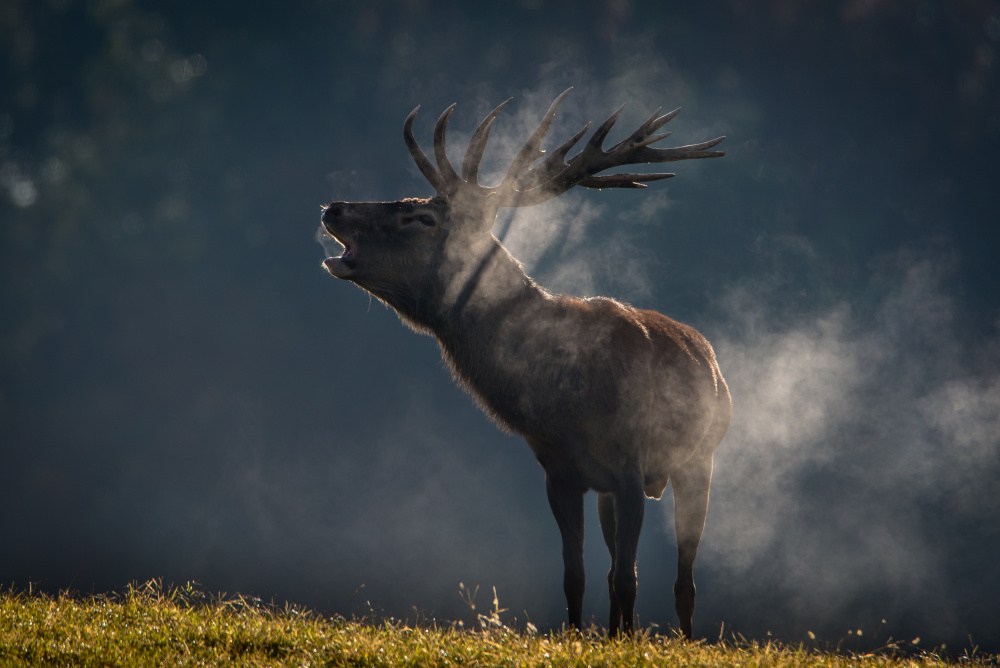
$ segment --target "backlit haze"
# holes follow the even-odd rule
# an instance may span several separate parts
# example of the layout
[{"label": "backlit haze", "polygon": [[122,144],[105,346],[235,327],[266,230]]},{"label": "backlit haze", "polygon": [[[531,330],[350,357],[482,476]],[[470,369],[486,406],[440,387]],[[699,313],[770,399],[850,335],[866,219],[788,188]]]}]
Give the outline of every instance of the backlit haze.
[{"label": "backlit haze", "polygon": [[[721,630],[793,640],[892,637],[1000,652],[1000,337],[998,150],[1000,146],[1000,3],[746,1],[677,8],[631,0],[584,3],[312,2],[252,3],[14,0],[0,8],[0,545],[0,585],[103,592],[153,578],[306,605],[326,613],[472,620],[458,585],[481,586],[478,603],[489,607],[495,585],[507,622],[554,628],[565,621],[559,534],[546,502],[542,472],[523,440],[499,432],[450,379],[432,338],[414,335],[382,304],[319,267],[340,246],[316,244],[321,205],[332,200],[388,200],[433,194],[402,143],[402,120],[419,103],[415,134],[428,152],[436,116],[457,101],[447,136],[456,165],[477,122],[507,96],[515,98],[494,124],[480,179],[495,184],[556,94],[573,85],[549,133],[548,148],[628,103],[607,145],[623,139],[658,107],[682,107],[664,147],[727,136],[725,158],[674,163],[676,177],[640,191],[575,190],[545,205],[500,213],[494,232],[542,286],[572,295],[614,297],[694,325],[712,342],[733,395],[734,421],[718,452],[708,522],[696,568],[695,636],[717,638]],[[638,563],[638,623],[674,626],[672,507],[668,495],[647,505]],[[585,619],[607,624],[607,561],[592,494],[588,498]]]}]

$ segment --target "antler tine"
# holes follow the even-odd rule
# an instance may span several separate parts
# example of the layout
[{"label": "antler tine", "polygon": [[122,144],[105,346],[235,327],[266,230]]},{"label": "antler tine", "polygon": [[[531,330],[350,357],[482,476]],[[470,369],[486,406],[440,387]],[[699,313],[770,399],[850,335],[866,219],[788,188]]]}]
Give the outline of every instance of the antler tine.
[{"label": "antler tine", "polygon": [[581,180],[577,185],[590,188],[602,189],[603,188],[646,188],[645,182],[651,182],[677,176],[673,173],[622,173],[608,175],[594,176]]},{"label": "antler tine", "polygon": [[[585,187],[598,189],[609,188],[647,188],[646,183],[674,177],[675,173],[621,173],[611,175],[591,176],[580,181],[578,185]],[[659,133],[654,132],[674,118],[680,111],[680,107],[660,117],[661,106],[631,135],[611,148],[606,153],[611,154],[626,146],[639,147],[646,146],[669,136],[671,132]]]},{"label": "antler tine", "polygon": [[[682,108],[679,107],[657,118],[650,123],[648,130],[651,133],[656,131],[679,114]],[[659,108],[656,113],[659,113]]]},{"label": "antler tine", "polygon": [[515,157],[510,166],[498,190],[510,193],[514,192],[514,183],[524,170],[533,162],[544,154],[539,147],[543,138],[547,133],[559,105],[572,89],[572,86],[559,94],[548,109],[538,127]]},{"label": "antler tine", "polygon": [[412,128],[413,122],[420,108],[419,104],[408,116],[405,121],[403,130],[404,140],[416,164],[422,173],[435,189],[437,193],[442,195],[447,193],[448,189],[447,185],[443,178],[437,171],[417,143],[413,135]]},{"label": "antler tine", "polygon": [[462,179],[471,184],[478,184],[478,172],[488,139],[490,131],[497,116],[504,107],[513,100],[512,96],[498,106],[478,125],[471,138],[462,165]]},{"label": "antler tine", "polygon": [[528,190],[550,179],[555,175],[568,167],[565,157],[568,153],[579,141],[585,135],[591,124],[589,121],[584,127],[562,145],[548,154],[540,165],[535,168],[527,170],[515,181],[515,185],[521,190]]},{"label": "antler tine", "polygon": [[644,140],[648,140],[650,136],[656,128],[652,127],[655,122],[659,120],[659,112],[663,109],[660,107],[652,114],[628,137],[612,147],[608,152],[612,152],[629,143],[636,144]]},{"label": "antler tine", "polygon": [[592,123],[588,122],[584,127],[562,145],[551,153],[550,157],[546,158],[546,162],[552,161],[554,162],[558,160],[563,161],[568,153],[579,141],[586,133],[589,129]]},{"label": "antler tine", "polygon": [[451,116],[457,105],[456,103],[447,108],[440,116],[435,126],[434,135],[434,152],[440,174],[449,187],[456,187],[461,181],[461,179],[448,158],[446,152],[446,143],[445,139],[446,127]]},{"label": "antler tine", "polygon": [[624,146],[628,145],[635,146],[642,146],[651,144],[670,136],[671,132],[656,133],[657,130],[675,117],[681,109],[679,108],[660,117],[659,113],[662,109],[662,107],[656,110],[642,125],[627,138],[617,144],[606,152],[611,153],[619,150]]},{"label": "antler tine", "polygon": [[699,143],[678,147],[660,149],[647,146],[639,146],[630,151],[629,163],[637,163],[668,162],[689,159],[720,157],[725,155],[725,151],[710,151],[704,150],[713,147],[725,140],[727,136],[721,136],[714,139]]},{"label": "antler tine", "polygon": [[[616,165],[607,161],[612,152],[605,152],[602,147],[604,141],[625,107],[624,103],[600,125],[588,141],[581,152],[567,162],[562,160],[562,169],[558,171],[553,167],[558,164],[554,161],[550,165],[548,159],[540,170],[539,176],[548,178],[533,178],[527,187],[506,199],[513,202],[513,206],[527,206],[544,202],[568,190],[595,173]],[[566,149],[562,156],[581,138],[590,124],[584,129],[563,146],[559,150]],[[590,169],[591,165],[605,165],[598,169]],[[620,180],[605,180],[609,183],[616,183]],[[601,187],[616,187],[609,185],[605,185]],[[620,147],[624,141],[615,147]]]},{"label": "antler tine", "polygon": [[604,153],[603,148],[604,141],[626,105],[622,104],[596,131],[588,142],[581,154],[585,156],[589,152],[597,152]]},{"label": "antler tine", "polygon": [[644,188],[644,183],[672,177],[673,173],[626,174],[597,175],[601,172],[622,165],[666,162],[690,159],[719,157],[725,155],[725,151],[712,151],[706,150],[722,142],[726,136],[692,145],[661,149],[653,148],[649,145],[666,137],[671,133],[654,133],[679,113],[679,109],[658,117],[659,110],[626,139],[606,151],[602,147],[603,142],[623,109],[619,107],[595,132],[582,151],[566,162],[562,170],[554,173],[548,160],[540,171],[545,172],[546,179],[532,179],[527,187],[504,198],[504,206],[529,206],[544,202],[559,195],[577,185],[592,188]]},{"label": "antler tine", "polygon": [[[592,164],[595,160],[599,160],[610,153],[604,151],[602,147],[604,141],[626,105],[623,104],[607,119],[597,129],[588,141],[581,152],[566,163],[566,167],[558,176],[562,176],[568,172],[574,172],[573,168]],[[620,142],[615,148],[619,148],[624,142]],[[578,173],[583,170],[577,169]]]}]

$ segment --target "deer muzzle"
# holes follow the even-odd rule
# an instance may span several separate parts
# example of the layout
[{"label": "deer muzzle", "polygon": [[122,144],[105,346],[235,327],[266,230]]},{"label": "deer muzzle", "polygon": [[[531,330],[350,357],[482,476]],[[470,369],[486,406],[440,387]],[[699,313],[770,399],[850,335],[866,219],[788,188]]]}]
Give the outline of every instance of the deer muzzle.
[{"label": "deer muzzle", "polygon": [[355,255],[355,247],[337,228],[337,223],[341,217],[341,210],[337,205],[332,205],[323,212],[322,223],[328,234],[335,240],[343,246],[344,250],[340,256],[327,258],[322,263],[324,267],[332,276],[345,279],[350,277],[356,268]]}]

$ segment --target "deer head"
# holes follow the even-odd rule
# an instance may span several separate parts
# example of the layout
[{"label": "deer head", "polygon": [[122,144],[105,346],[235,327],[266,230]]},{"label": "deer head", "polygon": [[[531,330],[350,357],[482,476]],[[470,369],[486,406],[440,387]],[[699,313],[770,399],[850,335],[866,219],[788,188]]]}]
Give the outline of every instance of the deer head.
[{"label": "deer head", "polygon": [[405,199],[393,202],[334,202],[326,207],[321,220],[327,232],[345,247],[342,255],[326,259],[323,264],[331,275],[354,282],[391,306],[409,323],[422,330],[431,326],[429,309],[457,298],[494,254],[503,248],[490,232],[500,207],[534,206],[553,198],[578,185],[589,188],[646,188],[646,183],[675,176],[671,173],[600,173],[618,166],[724,156],[724,152],[707,150],[725,140],[725,136],[696,144],[670,148],[654,148],[650,145],[671,135],[656,132],[679,113],[680,108],[661,116],[658,110],[627,138],[605,151],[603,144],[625,105],[616,110],[593,134],[580,152],[568,159],[567,154],[585,136],[590,123],[549,154],[540,148],[558,107],[571,88],[556,97],[535,131],[516,155],[499,185],[485,187],[478,182],[479,167],[494,120],[511,98],[489,113],[474,131],[458,173],[446,154],[446,129],[455,105],[445,110],[436,123],[433,140],[436,169],[417,143],[411,128],[420,106],[411,112],[404,123],[404,139],[417,166],[437,192],[429,199]]}]

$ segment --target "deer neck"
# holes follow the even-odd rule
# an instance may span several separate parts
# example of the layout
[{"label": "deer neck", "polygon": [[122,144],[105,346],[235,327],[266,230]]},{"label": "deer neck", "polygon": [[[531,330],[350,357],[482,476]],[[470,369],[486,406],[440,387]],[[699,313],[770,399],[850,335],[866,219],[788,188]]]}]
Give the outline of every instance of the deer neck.
[{"label": "deer neck", "polygon": [[437,320],[430,327],[437,339],[445,361],[462,387],[471,393],[481,407],[503,430],[519,432],[531,421],[523,400],[543,385],[534,376],[536,369],[526,368],[525,364],[531,365],[531,357],[525,357],[523,348],[526,339],[531,340],[535,348],[546,348],[545,322],[552,312],[552,297],[525,275],[522,267],[492,235],[489,247],[477,255],[478,261],[462,269],[462,278],[448,285]]},{"label": "deer neck", "polygon": [[496,238],[491,235],[469,254],[459,258],[444,258],[447,279],[441,284],[442,295],[430,328],[437,337],[446,355],[457,365],[474,351],[480,354],[497,344],[497,334],[513,321],[518,321],[540,301],[544,299],[544,292],[525,274],[521,265]]}]

